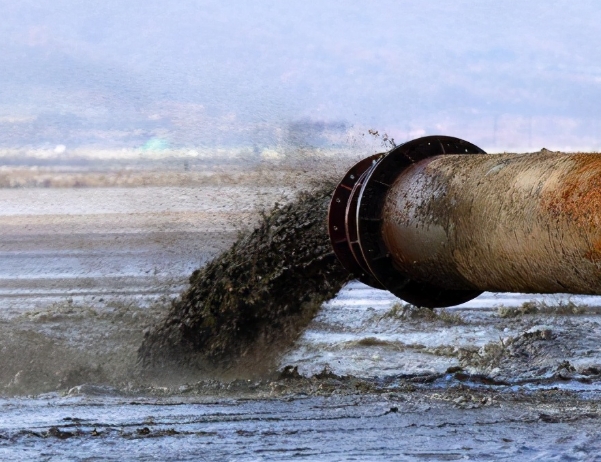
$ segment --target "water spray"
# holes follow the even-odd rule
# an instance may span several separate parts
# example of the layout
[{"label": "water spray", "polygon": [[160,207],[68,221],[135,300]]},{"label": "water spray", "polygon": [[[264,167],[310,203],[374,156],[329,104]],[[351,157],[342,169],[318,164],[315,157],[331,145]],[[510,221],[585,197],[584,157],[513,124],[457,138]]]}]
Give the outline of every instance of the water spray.
[{"label": "water spray", "polygon": [[508,154],[488,155],[480,148],[464,140],[445,136],[428,136],[411,141],[363,160],[350,169],[336,188],[329,208],[328,231],[335,254],[346,269],[365,284],[388,291],[412,304],[434,308],[456,305],[473,299],[484,291],[535,293],[601,294],[601,154],[564,154],[545,151],[533,154]]}]

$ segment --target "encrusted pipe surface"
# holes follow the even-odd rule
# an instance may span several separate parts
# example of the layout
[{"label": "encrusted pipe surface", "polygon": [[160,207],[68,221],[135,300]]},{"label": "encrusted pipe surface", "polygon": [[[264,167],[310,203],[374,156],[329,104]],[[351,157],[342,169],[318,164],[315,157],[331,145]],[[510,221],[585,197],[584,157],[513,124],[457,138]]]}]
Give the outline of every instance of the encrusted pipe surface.
[{"label": "encrusted pipe surface", "polygon": [[396,268],[413,280],[452,290],[471,290],[508,292],[601,294],[601,155],[541,153],[522,155],[441,155],[422,160],[402,170],[383,198],[381,234]]}]

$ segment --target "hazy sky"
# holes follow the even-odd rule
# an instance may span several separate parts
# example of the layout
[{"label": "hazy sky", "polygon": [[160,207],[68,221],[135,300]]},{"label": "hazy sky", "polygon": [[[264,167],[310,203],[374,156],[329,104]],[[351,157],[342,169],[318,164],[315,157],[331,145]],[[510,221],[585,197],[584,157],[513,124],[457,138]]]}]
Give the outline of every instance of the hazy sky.
[{"label": "hazy sky", "polygon": [[595,0],[547,1],[500,0],[378,1],[111,0],[0,0],[0,147],[50,147],[61,143],[67,146],[136,147],[149,142],[170,147],[255,146],[260,148],[298,142],[342,146],[373,129],[389,133],[398,143],[424,134],[439,133],[462,137],[490,151],[497,149],[601,149],[601,8]]}]

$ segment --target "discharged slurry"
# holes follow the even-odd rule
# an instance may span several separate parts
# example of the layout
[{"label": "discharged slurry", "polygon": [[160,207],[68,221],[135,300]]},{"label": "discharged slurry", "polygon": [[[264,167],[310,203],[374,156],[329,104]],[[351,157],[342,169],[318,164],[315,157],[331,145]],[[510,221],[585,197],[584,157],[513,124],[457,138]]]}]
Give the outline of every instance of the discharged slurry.
[{"label": "discharged slurry", "polygon": [[349,278],[332,251],[327,232],[327,209],[333,188],[329,187],[302,193],[291,203],[277,207],[262,216],[260,224],[253,230],[242,235],[231,247],[202,268],[194,272],[190,279],[191,286],[172,305],[166,318],[147,334],[139,352],[139,362],[143,368],[166,367],[185,364],[196,367],[232,367],[233,365],[267,363],[293,342],[316,313],[323,302],[333,297]]}]

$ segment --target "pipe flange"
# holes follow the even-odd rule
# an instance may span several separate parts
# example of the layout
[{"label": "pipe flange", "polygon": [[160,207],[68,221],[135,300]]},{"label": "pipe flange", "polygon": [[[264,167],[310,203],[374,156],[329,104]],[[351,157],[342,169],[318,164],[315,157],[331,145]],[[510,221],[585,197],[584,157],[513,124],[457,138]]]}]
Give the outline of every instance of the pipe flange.
[{"label": "pipe flange", "polygon": [[356,215],[357,198],[367,172],[375,166],[386,154],[380,153],[364,159],[352,167],[346,174],[335,190],[331,200],[328,212],[328,228],[331,245],[336,256],[345,269],[352,275],[363,283],[379,289],[385,289],[372,274],[363,259],[357,237],[356,219],[349,220],[349,212],[352,208],[355,212],[352,216]]},{"label": "pipe flange", "polygon": [[427,136],[405,143],[394,148],[366,173],[358,198],[359,204],[356,215],[358,241],[363,257],[373,277],[384,287],[395,295],[410,303],[431,308],[457,305],[473,299],[482,293],[481,291],[444,289],[430,284],[413,280],[397,269],[384,243],[382,236],[382,209],[387,192],[400,173],[411,165],[429,157],[448,154],[486,154],[483,150],[469,142],[457,138],[445,136]]}]

